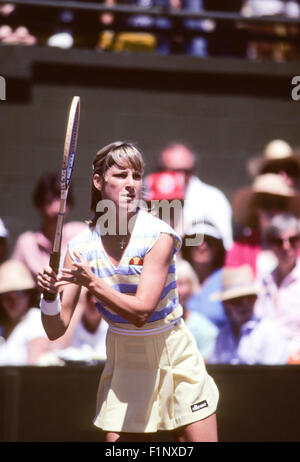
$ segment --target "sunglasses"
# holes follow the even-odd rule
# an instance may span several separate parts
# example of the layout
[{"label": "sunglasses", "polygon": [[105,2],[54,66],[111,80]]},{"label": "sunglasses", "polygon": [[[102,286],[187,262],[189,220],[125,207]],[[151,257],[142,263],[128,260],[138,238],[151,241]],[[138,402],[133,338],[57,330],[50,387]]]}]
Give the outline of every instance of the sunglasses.
[{"label": "sunglasses", "polygon": [[283,247],[283,244],[288,241],[290,246],[293,247],[295,247],[300,241],[300,235],[296,235],[286,238],[274,237],[269,240],[269,243],[272,245],[279,247]]},{"label": "sunglasses", "polygon": [[284,197],[278,197],[274,198],[270,197],[259,197],[256,202],[257,207],[258,207],[266,211],[274,209],[274,208],[282,211],[286,209],[287,205],[287,199]]}]

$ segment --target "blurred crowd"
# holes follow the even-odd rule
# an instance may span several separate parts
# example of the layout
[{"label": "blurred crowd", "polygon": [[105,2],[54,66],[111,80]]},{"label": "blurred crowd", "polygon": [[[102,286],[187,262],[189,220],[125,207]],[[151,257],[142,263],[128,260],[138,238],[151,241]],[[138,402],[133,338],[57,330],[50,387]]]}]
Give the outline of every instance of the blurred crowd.
[{"label": "blurred crowd", "polygon": [[[203,182],[197,173],[196,162],[199,155],[186,143],[172,140],[158,152],[156,167],[145,177],[143,202],[150,212],[168,221],[181,236],[183,244],[177,259],[177,282],[179,303],[183,306],[183,316],[207,364],[256,365],[300,364],[300,157],[300,153],[285,140],[270,140],[259,155],[250,158],[246,166],[250,183],[235,191],[230,201],[217,186]],[[10,234],[4,220],[0,221],[0,365],[64,365],[74,361],[89,364],[106,359],[105,340],[108,325],[96,308],[96,299],[87,291],[83,290],[70,326],[65,335],[56,341],[49,341],[42,326],[39,305],[39,293],[36,282],[37,274],[49,261],[59,207],[59,177],[54,173],[46,173],[37,181],[32,194],[32,202],[40,217],[39,230],[27,230],[18,237],[11,252],[7,252]],[[62,261],[66,251],[68,241],[86,227],[85,222],[65,221],[62,246]],[[73,191],[69,191],[67,212],[74,206]]]},{"label": "blurred crowd", "polygon": [[[30,5],[7,3],[0,4],[0,43],[5,44],[37,45],[55,47],[66,49],[73,48],[86,48],[100,51],[128,51],[155,52],[159,54],[171,54],[175,53],[201,57],[234,57],[255,60],[270,60],[283,62],[299,58],[300,52],[299,33],[300,5],[299,0],[233,0],[226,2],[219,0],[129,0],[125,1],[111,0],[88,0],[92,2],[107,7],[107,11],[93,11],[89,9],[66,9],[62,6],[47,8],[39,4]],[[133,7],[138,7],[141,13],[110,13],[109,8],[119,5]],[[147,9],[161,7],[162,15],[148,15]],[[191,16],[168,15],[175,12],[191,13]],[[195,17],[196,13],[209,15],[203,18]],[[295,20],[283,22],[279,18]],[[264,16],[272,20],[263,22]],[[252,18],[261,19],[255,22]]]}]

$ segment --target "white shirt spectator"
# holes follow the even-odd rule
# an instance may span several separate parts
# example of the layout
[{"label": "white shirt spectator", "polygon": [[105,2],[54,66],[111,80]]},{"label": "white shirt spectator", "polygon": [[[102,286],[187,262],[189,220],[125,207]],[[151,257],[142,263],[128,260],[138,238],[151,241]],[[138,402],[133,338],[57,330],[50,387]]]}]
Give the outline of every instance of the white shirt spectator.
[{"label": "white shirt spectator", "polygon": [[216,344],[214,352],[208,362],[217,364],[222,363],[235,365],[240,364],[246,364],[250,365],[257,364],[273,365],[280,364],[286,364],[290,355],[287,343],[282,334],[280,329],[272,319],[261,319],[254,316],[242,326],[240,337],[237,341],[229,321],[221,330],[216,340]]},{"label": "white shirt spectator", "polygon": [[46,336],[41,320],[41,313],[39,308],[30,308],[24,317],[13,330],[6,340],[1,335],[1,325],[0,328],[0,365],[10,365],[19,366],[28,365],[28,347],[31,341]]},{"label": "white shirt spectator", "polygon": [[202,219],[210,222],[216,226],[220,232],[222,236],[225,248],[228,250],[233,245],[232,228],[232,212],[230,203],[224,194],[221,190],[211,185],[205,183],[195,176],[193,176],[188,183],[184,205],[184,227],[186,231],[194,220]]},{"label": "white shirt spectator", "polygon": [[298,17],[300,13],[300,8],[298,2],[294,0],[285,1],[279,0],[246,0],[241,13],[245,16],[264,16],[279,15],[291,17]]},{"label": "white shirt spectator", "polygon": [[89,348],[91,359],[100,359],[98,360],[106,359],[106,335],[108,327],[107,322],[103,319],[101,319],[98,329],[93,333],[92,333],[85,328],[82,320],[78,325],[75,331],[71,344],[72,349],[80,349],[85,348],[87,352],[88,346]]}]

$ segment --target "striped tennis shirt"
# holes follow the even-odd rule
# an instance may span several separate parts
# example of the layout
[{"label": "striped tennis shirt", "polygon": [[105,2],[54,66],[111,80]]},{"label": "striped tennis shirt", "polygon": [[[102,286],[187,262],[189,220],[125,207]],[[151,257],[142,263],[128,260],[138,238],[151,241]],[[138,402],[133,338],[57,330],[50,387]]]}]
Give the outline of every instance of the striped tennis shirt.
[{"label": "striped tennis shirt", "polygon": [[96,305],[98,309],[115,332],[131,331],[136,330],[137,333],[162,331],[182,316],[182,308],[179,303],[176,282],[175,260],[176,254],[181,248],[181,239],[168,224],[143,210],[139,209],[129,243],[123,254],[118,266],[114,266],[104,250],[99,232],[96,227],[87,229],[74,238],[69,244],[69,251],[72,258],[76,260],[73,254],[74,250],[78,251],[88,262],[94,274],[116,290],[122,293],[135,295],[143,267],[143,259],[159,238],[160,233],[166,233],[174,236],[174,249],[172,258],[164,288],[157,306],[145,324],[142,329],[136,327],[99,300]]}]

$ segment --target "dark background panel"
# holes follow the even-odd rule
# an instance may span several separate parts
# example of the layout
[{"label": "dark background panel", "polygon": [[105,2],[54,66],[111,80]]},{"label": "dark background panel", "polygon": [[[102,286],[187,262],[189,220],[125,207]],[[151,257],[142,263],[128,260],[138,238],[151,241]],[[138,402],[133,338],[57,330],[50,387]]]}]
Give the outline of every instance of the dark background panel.
[{"label": "dark background panel", "polygon": [[296,71],[294,66],[259,63],[255,66],[246,62],[217,60],[200,60],[188,58],[117,54],[108,55],[77,50],[62,51],[53,49],[46,53],[44,48],[0,47],[0,60],[3,64],[1,74],[6,78],[7,100],[0,102],[0,182],[1,203],[0,213],[11,233],[11,248],[18,234],[25,230],[38,226],[38,216],[31,203],[32,190],[39,176],[46,171],[59,169],[63,148],[68,108],[74,95],[81,96],[81,116],[77,156],[73,179],[76,205],[68,218],[83,220],[89,218],[89,194],[92,159],[99,148],[112,141],[122,139],[136,141],[144,151],[147,173],[153,169],[159,149],[168,141],[178,139],[187,142],[193,146],[197,154],[199,176],[204,181],[217,186],[231,199],[233,192],[250,181],[245,166],[249,158],[260,153],[267,142],[275,138],[283,138],[295,146],[300,146],[299,117],[299,104],[291,99],[291,80]]},{"label": "dark background panel", "polygon": [[[100,376],[103,369],[103,364],[84,366],[71,365],[65,366],[31,367],[0,367],[0,442],[104,442],[104,433],[93,425],[96,405],[96,394]],[[268,443],[283,442],[299,442],[299,415],[300,411],[299,388],[300,367],[296,365],[282,366],[252,366],[208,365],[207,370],[214,379],[220,392],[220,398],[217,412],[219,442],[264,442]],[[170,432],[158,432],[153,438],[153,442],[173,442],[173,437]]]}]

